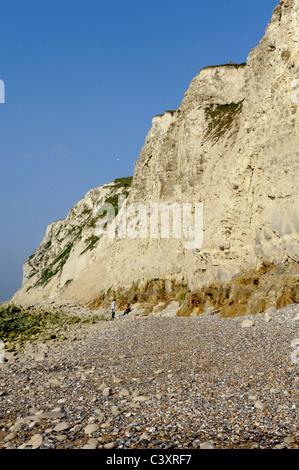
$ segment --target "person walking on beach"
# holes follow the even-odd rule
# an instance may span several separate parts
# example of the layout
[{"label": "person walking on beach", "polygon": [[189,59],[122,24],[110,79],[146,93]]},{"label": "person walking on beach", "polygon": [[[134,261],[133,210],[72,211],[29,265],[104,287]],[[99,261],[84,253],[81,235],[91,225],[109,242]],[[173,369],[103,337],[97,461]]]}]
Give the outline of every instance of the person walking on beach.
[{"label": "person walking on beach", "polygon": [[111,304],[112,318],[112,319],[115,318],[115,300],[113,300]]}]

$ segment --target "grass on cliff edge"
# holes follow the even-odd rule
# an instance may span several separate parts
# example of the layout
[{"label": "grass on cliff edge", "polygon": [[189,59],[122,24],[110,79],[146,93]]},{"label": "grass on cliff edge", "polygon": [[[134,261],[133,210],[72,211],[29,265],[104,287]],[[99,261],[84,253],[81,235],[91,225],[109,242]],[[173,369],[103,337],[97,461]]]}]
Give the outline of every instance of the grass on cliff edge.
[{"label": "grass on cliff edge", "polygon": [[9,343],[9,349],[14,349],[14,343],[23,343],[27,341],[38,340],[49,340],[58,338],[63,339],[63,331],[70,325],[82,323],[94,323],[105,319],[96,315],[88,319],[83,320],[76,316],[72,316],[66,315],[60,312],[30,312],[30,310],[23,310],[16,306],[12,305],[8,307],[0,309],[0,340]]},{"label": "grass on cliff edge", "polygon": [[125,177],[119,178],[113,181],[114,184],[115,182],[115,188],[117,189],[123,187],[130,187],[132,183],[133,177],[134,176],[128,176],[130,177]]}]

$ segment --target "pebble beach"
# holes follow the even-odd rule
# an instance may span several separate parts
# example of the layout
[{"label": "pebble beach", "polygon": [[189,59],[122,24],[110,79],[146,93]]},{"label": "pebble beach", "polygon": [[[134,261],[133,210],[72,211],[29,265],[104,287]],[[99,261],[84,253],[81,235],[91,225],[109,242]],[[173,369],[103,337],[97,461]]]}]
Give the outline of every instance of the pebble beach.
[{"label": "pebble beach", "polygon": [[28,342],[22,350],[7,354],[5,362],[0,365],[0,448],[5,449],[298,449],[299,362],[294,341],[299,338],[299,304],[293,304],[282,309],[247,317],[220,318],[217,312],[206,313],[197,317],[183,317],[160,315],[139,316],[133,313],[125,316],[118,312],[112,321],[106,311],[106,321],[82,325],[71,325],[64,340]]}]

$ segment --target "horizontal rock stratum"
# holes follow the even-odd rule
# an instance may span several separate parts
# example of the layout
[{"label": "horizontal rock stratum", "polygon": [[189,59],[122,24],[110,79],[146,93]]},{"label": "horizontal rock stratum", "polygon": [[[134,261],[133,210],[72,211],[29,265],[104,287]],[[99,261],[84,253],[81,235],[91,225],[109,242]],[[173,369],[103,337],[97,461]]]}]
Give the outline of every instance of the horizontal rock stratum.
[{"label": "horizontal rock stratum", "polygon": [[[125,178],[92,190],[72,209],[65,220],[56,222],[48,227],[46,235],[40,246],[25,264],[23,284],[11,301],[22,304],[40,303],[50,299],[87,304],[116,295],[127,301],[129,292],[135,292],[139,300],[146,299],[149,283],[163,282],[164,300],[178,293],[178,288],[186,289],[181,297],[189,302],[184,312],[199,306],[190,302],[190,294],[207,292],[213,286],[223,286],[250,273],[253,293],[268,275],[262,297],[268,301],[259,302],[259,309],[269,307],[269,297],[275,303],[282,299],[284,289],[289,290],[284,302],[298,302],[299,256],[299,33],[299,0],[282,0],[274,10],[272,18],[258,46],[251,51],[245,64],[229,64],[203,68],[192,81],[178,109],[155,116],[135,168],[133,178]],[[192,239],[184,233],[181,237],[161,237],[161,230],[153,237],[148,226],[145,237],[141,218],[136,217],[139,206],[150,208],[166,203],[180,208],[189,203],[196,217],[196,204],[202,208],[203,227],[201,244],[185,244]],[[123,233],[123,215],[126,207],[136,207],[135,216],[127,214],[127,224],[135,227],[135,238],[126,236],[100,237],[96,229],[99,218],[95,211],[98,205],[107,201],[117,210],[115,233]],[[222,307],[213,294],[209,307]],[[241,304],[248,301],[235,293],[233,301]],[[128,199],[122,207],[118,206],[118,195]],[[227,304],[234,288],[223,296]],[[252,282],[256,271],[256,285]],[[272,274],[276,281],[271,284]]]}]

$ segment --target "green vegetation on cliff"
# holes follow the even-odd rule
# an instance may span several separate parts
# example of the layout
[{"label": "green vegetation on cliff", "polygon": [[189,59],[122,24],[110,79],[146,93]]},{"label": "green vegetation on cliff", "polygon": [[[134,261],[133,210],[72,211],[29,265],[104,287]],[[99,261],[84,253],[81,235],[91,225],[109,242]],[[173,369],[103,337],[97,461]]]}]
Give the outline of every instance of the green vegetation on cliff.
[{"label": "green vegetation on cliff", "polygon": [[222,137],[225,133],[231,129],[237,116],[242,112],[243,101],[242,101],[238,103],[220,104],[212,104],[208,105],[205,109],[205,116],[208,123],[205,133],[205,138],[211,138],[217,140]]},{"label": "green vegetation on cliff", "polygon": [[45,286],[51,279],[57,273],[62,271],[64,265],[69,257],[71,251],[73,247],[73,242],[69,243],[62,253],[60,253],[52,263],[43,271],[41,276],[37,283],[36,282],[36,286]]},{"label": "green vegetation on cliff", "polygon": [[[78,210],[78,206],[73,207],[70,212],[77,220],[76,225],[71,225],[64,230],[60,227],[56,235],[62,250],[52,262],[48,262],[49,256],[49,251],[52,246],[52,242],[48,241],[43,247],[43,252],[41,273],[39,278],[34,287],[45,287],[55,275],[61,273],[65,264],[69,257],[72,249],[76,242],[82,240],[82,233],[85,227],[90,228],[95,228],[97,221],[105,215],[105,210],[103,215],[94,215],[93,210],[85,205]],[[127,199],[133,178],[132,176],[115,179],[112,183],[113,185],[108,197],[104,202],[110,204],[115,208],[115,217],[118,212],[118,195],[122,193]],[[81,254],[85,253],[89,250],[94,249],[101,237],[92,235],[84,240],[87,245]],[[38,273],[37,265],[33,267],[29,278]],[[28,259],[32,261],[35,255],[38,255],[38,250]],[[41,259],[39,259],[37,264],[41,265]],[[28,290],[33,287],[29,286]]]}]

